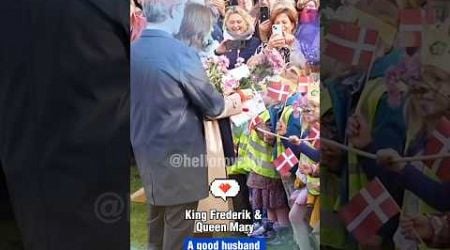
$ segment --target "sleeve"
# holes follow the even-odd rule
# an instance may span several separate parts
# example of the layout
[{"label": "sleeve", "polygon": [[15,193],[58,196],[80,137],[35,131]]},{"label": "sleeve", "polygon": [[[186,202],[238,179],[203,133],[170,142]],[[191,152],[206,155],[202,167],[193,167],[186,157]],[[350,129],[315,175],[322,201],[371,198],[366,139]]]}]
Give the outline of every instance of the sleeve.
[{"label": "sleeve", "polygon": [[[391,148],[398,152],[403,152],[405,137],[405,129],[402,117],[402,109],[393,109],[387,106],[387,97],[385,96],[378,107],[372,134],[373,141],[368,147],[362,150],[369,152],[374,153],[380,149]],[[377,164],[376,160],[368,159],[364,157],[358,157],[358,163],[365,173],[369,180],[378,177],[386,187],[398,204],[403,200],[402,196],[403,192],[403,187],[398,182],[398,174],[388,170],[382,166]]]},{"label": "sleeve", "polygon": [[[282,143],[285,148],[290,148],[296,156],[297,155],[304,154],[312,160],[316,162],[320,162],[320,150],[318,150],[311,146],[305,143],[300,143],[302,144],[298,145],[293,144],[286,140],[282,140]],[[293,135],[300,136],[301,134],[301,128],[300,119],[294,119],[292,115],[291,115],[288,122],[287,127],[287,132],[285,136],[288,137]]]},{"label": "sleeve", "polygon": [[180,75],[182,87],[185,93],[191,101],[201,112],[204,116],[213,117],[217,117],[224,111],[225,107],[224,98],[210,83],[199,57],[193,50],[189,50],[185,56],[178,58],[181,62],[181,70]]},{"label": "sleeve", "polygon": [[412,165],[407,165],[401,173],[401,181],[405,188],[409,190],[419,197],[425,202],[429,205],[436,209],[440,211],[450,211],[450,182],[438,182],[428,177],[421,172]]}]

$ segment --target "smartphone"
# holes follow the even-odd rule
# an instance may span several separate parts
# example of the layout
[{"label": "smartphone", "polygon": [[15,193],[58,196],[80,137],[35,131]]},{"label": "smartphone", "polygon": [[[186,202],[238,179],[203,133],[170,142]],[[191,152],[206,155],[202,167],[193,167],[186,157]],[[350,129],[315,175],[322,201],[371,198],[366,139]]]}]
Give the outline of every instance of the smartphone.
[{"label": "smartphone", "polygon": [[281,24],[276,24],[272,25],[272,35],[283,35],[282,26]]},{"label": "smartphone", "polygon": [[260,7],[260,21],[261,23],[267,20],[269,20],[270,16],[269,9],[267,6],[262,6],[264,7]]},{"label": "smartphone", "polygon": [[228,50],[232,50],[241,49],[245,48],[245,40],[229,40],[225,42],[226,49]]},{"label": "smartphone", "polygon": [[238,5],[238,0],[229,0],[228,2],[228,6],[234,6]]}]

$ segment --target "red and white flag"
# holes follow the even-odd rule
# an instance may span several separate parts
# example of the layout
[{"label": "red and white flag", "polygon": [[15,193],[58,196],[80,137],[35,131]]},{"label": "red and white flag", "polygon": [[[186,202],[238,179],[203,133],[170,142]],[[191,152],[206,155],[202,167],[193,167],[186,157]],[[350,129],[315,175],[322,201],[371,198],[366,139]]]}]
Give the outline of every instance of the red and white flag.
[{"label": "red and white flag", "polygon": [[309,76],[300,76],[298,82],[298,86],[297,91],[301,93],[307,93],[308,91],[308,86],[314,82],[314,81],[313,77]]},{"label": "red and white flag", "polygon": [[281,175],[287,175],[289,172],[299,161],[298,159],[290,148],[287,148],[285,152],[283,153],[273,161],[273,163],[276,169],[280,174]]},{"label": "red and white flag", "polygon": [[[431,155],[445,153],[450,153],[450,122],[447,118],[442,118],[431,135],[428,139],[426,143],[425,148],[424,155]],[[443,181],[450,181],[450,158],[442,158],[438,159],[425,161],[423,162]]]},{"label": "red and white flag", "polygon": [[348,65],[355,66],[360,66],[366,69],[370,67],[375,58],[379,43],[379,34],[377,31],[358,26],[352,23],[348,23],[335,21],[330,25],[326,38],[325,36],[326,44],[325,55],[333,58]]},{"label": "red and white flag", "polygon": [[313,139],[315,140],[311,141],[312,146],[316,149],[320,149],[320,130],[318,126],[319,125],[315,125],[311,127],[309,133],[307,137],[309,139]]},{"label": "red and white flag", "polygon": [[424,25],[434,24],[436,20],[434,13],[430,10],[425,10],[420,8],[418,9],[405,9],[400,11],[399,18],[400,19],[399,26],[399,42],[401,46],[406,47],[420,47],[422,43],[422,37]]},{"label": "red and white flag", "polygon": [[340,216],[343,220],[348,231],[361,243],[365,243],[371,236],[375,235],[382,226],[390,219],[399,213],[400,213],[400,209],[394,200],[378,178],[376,178],[371,182],[357,194],[352,199],[340,212]]},{"label": "red and white flag", "polygon": [[248,126],[249,131],[250,131],[256,128],[257,124],[258,126],[259,124],[265,122],[258,116],[257,116],[252,119],[251,120],[249,124],[249,128]]},{"label": "red and white flag", "polygon": [[288,98],[290,94],[289,88],[290,90],[290,88],[288,84],[284,84],[277,82],[271,82],[267,88],[267,96],[271,98],[276,101],[278,101],[285,102]]}]

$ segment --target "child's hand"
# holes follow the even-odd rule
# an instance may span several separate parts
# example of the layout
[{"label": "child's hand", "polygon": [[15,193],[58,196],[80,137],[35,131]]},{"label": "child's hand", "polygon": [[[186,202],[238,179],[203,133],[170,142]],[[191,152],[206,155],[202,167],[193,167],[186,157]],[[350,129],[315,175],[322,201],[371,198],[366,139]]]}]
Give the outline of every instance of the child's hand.
[{"label": "child's hand", "polygon": [[281,172],[280,175],[283,179],[288,179],[291,175],[292,174],[288,171],[284,172]]},{"label": "child's hand", "polygon": [[323,164],[327,166],[327,168],[331,170],[332,172],[339,173],[341,169],[341,165],[340,165],[343,155],[343,154],[340,148],[324,144],[322,145],[321,146],[321,164]]},{"label": "child's hand", "polygon": [[299,137],[294,135],[289,137],[289,142],[295,145],[300,145],[301,143],[301,141]]},{"label": "child's hand", "polygon": [[370,128],[367,121],[366,120],[363,116],[356,114],[355,114],[348,119],[347,126],[347,135],[349,136],[349,140],[352,145],[358,148],[363,148],[370,144],[372,140]]},{"label": "child's hand", "polygon": [[420,214],[414,217],[405,217],[401,218],[400,222],[401,232],[407,239],[418,240],[417,235],[421,237],[423,241],[424,240],[430,240],[432,237],[432,231],[433,231],[430,220],[425,216]]},{"label": "child's hand", "polygon": [[403,170],[405,166],[405,163],[399,162],[395,162],[401,158],[397,151],[394,150],[390,148],[388,149],[381,149],[377,151],[377,163],[380,165],[385,166],[388,170],[399,172]]},{"label": "child's hand", "polygon": [[265,133],[262,132],[258,129],[266,130],[267,132],[267,125],[266,127],[264,123],[260,123],[255,126],[255,131],[256,131],[259,138],[260,139],[264,141]]},{"label": "child's hand", "polygon": [[279,121],[279,123],[277,125],[277,134],[281,135],[285,135],[287,133],[287,129],[286,125],[283,121]]},{"label": "child's hand", "polygon": [[265,142],[269,144],[273,144],[275,140],[275,137],[271,135],[265,134],[264,135],[264,139],[263,137],[264,142]]},{"label": "child's hand", "polygon": [[303,173],[304,175],[308,175],[312,174],[313,170],[312,165],[308,164],[303,164],[299,165],[299,166],[302,174]]}]

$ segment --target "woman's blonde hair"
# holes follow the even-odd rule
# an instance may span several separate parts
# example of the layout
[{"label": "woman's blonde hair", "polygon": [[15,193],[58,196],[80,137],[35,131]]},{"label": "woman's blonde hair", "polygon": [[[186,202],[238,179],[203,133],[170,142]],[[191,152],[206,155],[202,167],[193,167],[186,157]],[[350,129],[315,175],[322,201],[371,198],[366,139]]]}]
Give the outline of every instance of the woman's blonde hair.
[{"label": "woman's blonde hair", "polygon": [[275,23],[275,19],[281,14],[285,13],[293,24],[293,31],[294,33],[298,25],[298,13],[293,5],[286,2],[279,2],[274,5],[273,8],[270,18],[271,23],[273,24]]},{"label": "woman's blonde hair", "polygon": [[194,47],[200,50],[204,50],[207,46],[206,40],[210,38],[214,21],[212,14],[208,7],[200,4],[190,3],[186,6],[185,10],[179,33],[177,34],[177,38],[183,41],[189,46]]},{"label": "woman's blonde hair", "polygon": [[230,33],[226,25],[231,15],[236,14],[237,14],[242,17],[245,22],[247,26],[247,31],[246,29],[245,36],[247,36],[254,33],[254,25],[252,16],[245,10],[242,7],[238,6],[229,6],[227,10],[224,17],[223,26],[223,30],[229,33]]}]

